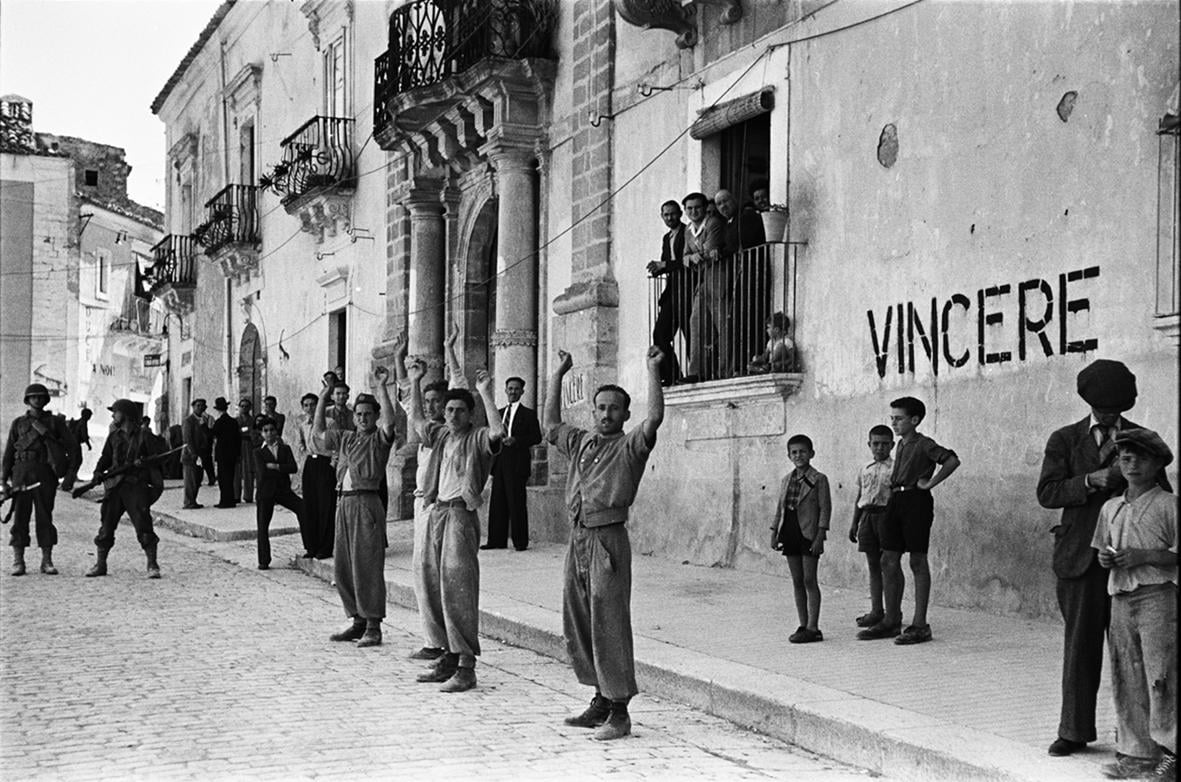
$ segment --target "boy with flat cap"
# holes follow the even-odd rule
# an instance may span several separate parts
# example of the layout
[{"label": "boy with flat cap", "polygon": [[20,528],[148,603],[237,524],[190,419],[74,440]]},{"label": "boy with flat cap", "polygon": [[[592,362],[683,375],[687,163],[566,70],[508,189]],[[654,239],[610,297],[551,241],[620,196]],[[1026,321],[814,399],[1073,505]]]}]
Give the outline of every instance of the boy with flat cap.
[{"label": "boy with flat cap", "polygon": [[1177,497],[1157,485],[1158,475],[1174,459],[1171,450],[1155,432],[1144,429],[1125,429],[1115,436],[1120,471],[1127,483],[1126,492],[1107,501],[1101,509],[1091,546],[1097,552],[1099,564],[1110,572],[1107,591],[1111,597],[1111,619],[1108,639],[1117,722],[1117,762],[1103,768],[1108,778],[1125,779],[1152,776],[1158,779],[1175,779],[1176,757],[1177,662],[1176,651],[1178,561]]},{"label": "boy with flat cap", "polygon": [[[1051,529],[1054,535],[1053,569],[1057,579],[1057,596],[1065,627],[1061,714],[1057,737],[1048,750],[1051,756],[1068,756],[1096,740],[1095,708],[1102,668],[1103,646],[1110,615],[1110,599],[1106,589],[1108,576],[1091,545],[1101,507],[1127,487],[1116,463],[1115,436],[1126,429],[1141,428],[1120,415],[1134,406],[1137,394],[1135,375],[1120,361],[1098,359],[1081,370],[1077,377],[1077,393],[1090,408],[1090,415],[1056,431],[1048,439],[1037,489],[1038,501],[1045,509],[1062,509],[1061,522]],[[1163,487],[1169,487],[1162,472],[1157,478]]]}]

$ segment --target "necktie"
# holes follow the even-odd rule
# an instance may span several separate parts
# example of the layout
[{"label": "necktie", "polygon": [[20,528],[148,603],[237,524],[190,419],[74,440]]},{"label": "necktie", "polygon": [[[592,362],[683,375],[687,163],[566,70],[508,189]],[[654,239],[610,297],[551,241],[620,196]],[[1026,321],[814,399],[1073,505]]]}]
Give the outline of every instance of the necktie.
[{"label": "necktie", "polygon": [[1116,446],[1114,440],[1114,427],[1110,427],[1098,426],[1101,437],[1101,444],[1099,448],[1099,453],[1101,465],[1106,467],[1110,464],[1114,457],[1116,452]]},{"label": "necktie", "polygon": [[506,430],[506,436],[511,435],[512,407],[512,402],[506,405],[503,422]]}]

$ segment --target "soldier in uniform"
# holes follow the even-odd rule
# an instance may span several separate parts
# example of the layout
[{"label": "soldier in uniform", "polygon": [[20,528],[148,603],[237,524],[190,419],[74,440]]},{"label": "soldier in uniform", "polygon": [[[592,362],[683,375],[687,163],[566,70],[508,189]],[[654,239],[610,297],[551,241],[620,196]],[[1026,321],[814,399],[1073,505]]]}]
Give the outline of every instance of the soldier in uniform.
[{"label": "soldier in uniform", "polygon": [[36,490],[17,494],[13,499],[13,524],[10,537],[13,554],[12,576],[20,576],[26,573],[24,553],[30,542],[29,527],[30,517],[35,515],[35,531],[38,544],[42,551],[41,572],[50,576],[58,573],[52,561],[52,550],[59,538],[53,522],[53,513],[58,477],[65,474],[77,448],[63,416],[53,414],[45,409],[51,398],[45,385],[34,383],[26,388],[24,396],[27,412],[13,421],[0,465],[0,493],[6,493],[13,489],[40,483]]},{"label": "soldier in uniform", "polygon": [[115,531],[122,516],[126,512],[136,532],[137,538],[146,555],[148,579],[157,579],[161,577],[157,559],[158,538],[153,529],[150,507],[163,491],[163,475],[159,464],[145,463],[154,456],[165,452],[165,447],[160,439],[138,424],[135,404],[128,399],[118,399],[110,407],[113,417],[113,431],[107,439],[96,469],[98,473],[130,465],[132,469],[113,476],[104,482],[105,493],[101,506],[101,524],[96,540],[96,564],[84,575],[91,577],[107,575],[108,554],[115,541]]}]

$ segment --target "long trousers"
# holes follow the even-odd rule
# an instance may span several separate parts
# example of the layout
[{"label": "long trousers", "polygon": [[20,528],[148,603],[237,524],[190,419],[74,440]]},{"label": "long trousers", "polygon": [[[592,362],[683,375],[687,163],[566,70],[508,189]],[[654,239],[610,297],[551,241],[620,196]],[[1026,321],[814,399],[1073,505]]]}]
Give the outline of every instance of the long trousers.
[{"label": "long trousers", "polygon": [[626,526],[622,523],[588,529],[577,522],[572,529],[565,564],[563,603],[563,625],[567,647],[578,682],[594,687],[610,700],[626,700],[637,694],[630,610],[631,574],[631,548]]},{"label": "long trousers", "polygon": [[219,491],[219,505],[233,505],[237,502],[234,492],[234,478],[238,457],[233,458],[225,458],[217,460],[217,480]]},{"label": "long trousers", "polygon": [[289,488],[282,488],[272,495],[264,497],[260,493],[257,498],[256,511],[257,544],[258,548],[258,561],[260,566],[269,567],[271,560],[271,548],[269,538],[269,527],[272,520],[275,506],[279,505],[294,513],[302,525],[302,519],[304,512],[303,501]]},{"label": "long trousers", "polygon": [[235,466],[233,477],[233,488],[235,501],[253,502],[254,494],[256,476],[252,449],[248,442],[244,441],[241,455]]},{"label": "long trousers", "polygon": [[529,466],[521,471],[516,465],[497,464],[492,476],[492,485],[488,517],[487,544],[491,547],[502,548],[506,546],[510,535],[515,548],[522,551],[528,547],[529,541],[527,492],[526,488],[529,477]]},{"label": "long trousers", "polygon": [[422,628],[424,646],[430,648],[447,648],[447,635],[445,626],[429,608],[429,594],[438,593],[438,584],[428,584],[424,572],[423,563],[425,552],[429,545],[430,508],[425,507],[422,497],[416,497],[414,501],[414,516],[412,562],[412,573],[414,589]]},{"label": "long trousers", "polygon": [[198,504],[198,495],[202,482],[203,473],[201,468],[198,464],[195,457],[182,457],[182,468],[184,499],[183,506],[188,507]]},{"label": "long trousers", "polygon": [[140,546],[145,550],[156,546],[159,540],[154,530],[148,502],[148,487],[138,481],[125,479],[112,489],[107,490],[101,505],[101,519],[99,531],[94,541],[97,548],[101,550],[110,550],[115,544],[115,531],[125,511],[134,528]]},{"label": "long trousers", "polygon": [[1117,595],[1112,598],[1109,643],[1112,671],[1112,682],[1118,727],[1117,748],[1121,753],[1138,758],[1155,758],[1159,753],[1158,745],[1176,753],[1176,719],[1178,706],[1176,633],[1177,627],[1177,587],[1169,582],[1141,587],[1130,593]]},{"label": "long trousers", "polygon": [[457,656],[460,667],[474,667],[476,657],[480,655],[478,602],[479,598],[479,520],[477,514],[463,507],[431,505],[423,555],[422,568],[425,591],[425,613],[424,626],[431,624],[444,628],[447,650]]},{"label": "long trousers", "polygon": [[335,490],[335,471],[329,458],[320,456],[309,456],[305,461],[301,481],[305,511],[301,529],[308,528],[303,538],[306,550],[316,558],[327,558],[333,556],[337,502]]},{"label": "long trousers", "polygon": [[1058,736],[1076,742],[1093,742],[1097,738],[1095,716],[1097,698],[1103,663],[1103,646],[1110,616],[1110,599],[1107,593],[1107,572],[1095,560],[1081,578],[1057,580],[1058,603],[1065,622],[1062,685],[1062,707]]},{"label": "long trousers", "polygon": [[52,547],[58,543],[58,534],[53,522],[53,516],[57,487],[57,479],[52,469],[46,462],[22,461],[14,463],[10,477],[10,485],[17,488],[39,482],[40,486],[33,491],[20,493],[11,498],[13,515],[9,544],[15,547],[28,547],[31,542],[29,528],[31,518],[35,518],[35,532],[38,546],[42,548]]},{"label": "long trousers", "polygon": [[386,611],[386,588],[384,578],[385,550],[385,514],[377,493],[364,492],[341,497],[337,505],[336,533],[334,563],[334,579],[346,615],[367,620],[382,620]]},{"label": "long trousers", "polygon": [[207,477],[209,486],[215,485],[216,477],[214,462],[211,451],[207,449],[199,455],[202,467]]}]

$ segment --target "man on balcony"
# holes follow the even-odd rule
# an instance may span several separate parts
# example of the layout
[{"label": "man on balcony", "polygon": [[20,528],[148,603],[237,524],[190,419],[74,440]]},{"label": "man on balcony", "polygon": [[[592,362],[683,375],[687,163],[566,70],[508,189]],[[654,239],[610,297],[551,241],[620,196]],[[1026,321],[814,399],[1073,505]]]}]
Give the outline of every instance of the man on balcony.
[{"label": "man on balcony", "polygon": [[678,328],[682,333],[685,345],[685,354],[689,353],[690,332],[691,298],[693,291],[693,279],[690,271],[683,264],[686,232],[680,204],[673,199],[661,205],[661,218],[668,230],[662,239],[661,260],[649,262],[647,269],[653,278],[665,276],[666,282],[657,304],[657,311],[653,332],[653,343],[660,347],[665,358],[661,366],[661,382],[665,387],[680,380],[681,372],[673,344]]},{"label": "man on balcony", "polygon": [[739,208],[739,203],[730,191],[723,189],[715,194],[715,204],[724,222],[724,241],[726,249],[733,254],[727,263],[730,310],[726,325],[729,332],[727,342],[730,348],[729,365],[735,374],[741,371],[748,357],[758,351],[765,322],[769,314],[769,263],[765,253],[744,253],[743,251],[765,243],[765,234],[761,217],[754,208]]},{"label": "man on balcony", "polygon": [[691,306],[691,331],[695,335],[691,345],[689,373],[683,380],[690,383],[728,375],[729,347],[726,339],[725,318],[729,315],[728,290],[723,262],[728,255],[725,246],[725,227],[721,220],[707,214],[708,200],[704,193],[695,192],[686,196],[682,202],[690,222],[686,230],[684,264],[693,272],[695,283]]}]

